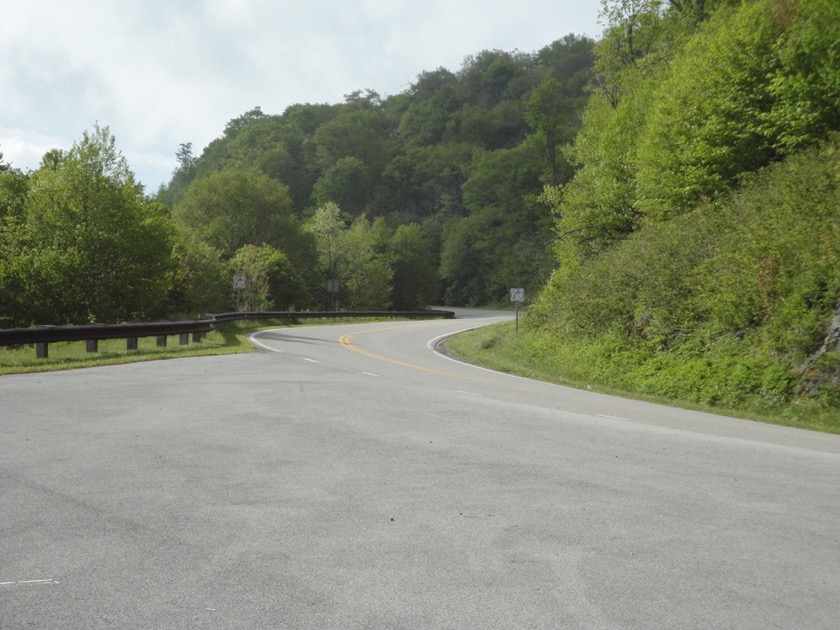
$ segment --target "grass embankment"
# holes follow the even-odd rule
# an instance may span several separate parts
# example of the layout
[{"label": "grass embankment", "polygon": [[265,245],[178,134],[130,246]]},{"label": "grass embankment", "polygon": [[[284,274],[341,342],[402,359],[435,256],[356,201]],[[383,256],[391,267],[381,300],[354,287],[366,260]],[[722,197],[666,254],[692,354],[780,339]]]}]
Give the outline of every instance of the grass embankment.
[{"label": "grass embankment", "polygon": [[782,402],[751,399],[735,404],[705,404],[678,396],[665,396],[651,392],[628,370],[625,378],[611,369],[604,357],[615,358],[614,348],[609,352],[604,348],[586,342],[566,341],[546,337],[542,331],[535,331],[521,325],[519,334],[515,332],[513,323],[509,322],[482,328],[452,337],[445,343],[450,352],[464,360],[495,370],[573,387],[677,406],[763,422],[840,434],[840,417],[835,409],[823,406],[820,401],[795,400]]}]

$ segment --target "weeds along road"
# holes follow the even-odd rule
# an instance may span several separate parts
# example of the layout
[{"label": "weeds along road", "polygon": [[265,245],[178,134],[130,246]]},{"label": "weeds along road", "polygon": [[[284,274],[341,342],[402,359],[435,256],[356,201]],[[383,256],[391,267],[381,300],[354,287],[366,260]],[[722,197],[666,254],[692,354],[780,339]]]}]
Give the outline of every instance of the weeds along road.
[{"label": "weeds along road", "polygon": [[634,402],[520,379],[456,363],[431,351],[431,339],[510,316],[269,330],[254,337],[262,351],[246,355],[182,359],[57,373],[0,377],[0,628],[342,628],[835,628],[840,614],[840,438]]}]

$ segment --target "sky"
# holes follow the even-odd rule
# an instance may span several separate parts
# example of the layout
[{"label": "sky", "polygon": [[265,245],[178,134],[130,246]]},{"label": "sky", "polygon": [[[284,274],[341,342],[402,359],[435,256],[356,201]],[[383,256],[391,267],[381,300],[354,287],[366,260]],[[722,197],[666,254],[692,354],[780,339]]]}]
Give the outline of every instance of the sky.
[{"label": "sky", "polygon": [[443,67],[454,72],[460,69],[466,57],[484,50],[534,52],[570,33],[600,38],[598,0],[75,0],[31,0],[4,3],[0,20],[0,151],[13,168],[35,170],[48,149],[68,149],[96,124],[109,128],[135,176],[150,194],[169,181],[176,166],[175,154],[182,143],[191,142],[195,156],[223,132],[226,122],[258,106],[267,114],[279,114],[295,103],[340,103],[352,91],[370,89],[385,97],[406,91],[421,72]]}]

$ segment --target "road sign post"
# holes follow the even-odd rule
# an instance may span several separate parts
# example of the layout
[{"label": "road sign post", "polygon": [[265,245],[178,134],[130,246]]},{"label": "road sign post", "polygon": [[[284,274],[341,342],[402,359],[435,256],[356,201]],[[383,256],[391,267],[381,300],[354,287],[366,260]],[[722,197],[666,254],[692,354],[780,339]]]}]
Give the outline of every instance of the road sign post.
[{"label": "road sign post", "polygon": [[520,303],[524,301],[525,296],[525,292],[524,288],[510,288],[510,300],[515,303],[516,313],[516,319],[515,330],[518,335],[519,323],[519,307]]},{"label": "road sign post", "polygon": [[335,311],[336,307],[337,294],[339,290],[339,283],[338,279],[329,279],[327,282],[327,291],[330,296],[331,308]]},{"label": "road sign post", "polygon": [[233,287],[236,292],[237,300],[236,299],[237,304],[236,309],[238,313],[241,308],[241,295],[247,284],[247,280],[245,275],[233,275]]}]

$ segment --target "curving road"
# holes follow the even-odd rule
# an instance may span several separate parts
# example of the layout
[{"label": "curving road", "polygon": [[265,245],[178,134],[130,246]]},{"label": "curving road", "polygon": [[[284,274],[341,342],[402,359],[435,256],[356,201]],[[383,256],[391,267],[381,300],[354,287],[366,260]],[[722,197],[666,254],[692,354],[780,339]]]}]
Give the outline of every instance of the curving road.
[{"label": "curving road", "polygon": [[105,628],[835,628],[840,617],[840,438],[642,403],[530,381],[454,362],[432,351],[436,338],[511,316],[491,313],[452,321],[402,322],[272,330],[253,336],[261,352],[0,378],[0,628]]}]

